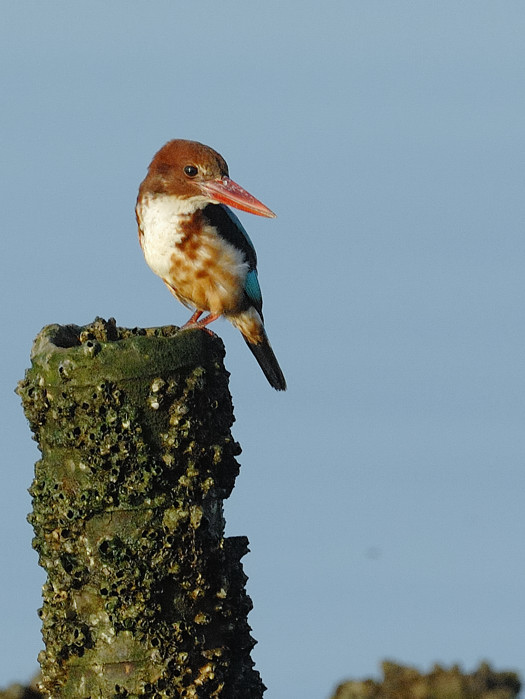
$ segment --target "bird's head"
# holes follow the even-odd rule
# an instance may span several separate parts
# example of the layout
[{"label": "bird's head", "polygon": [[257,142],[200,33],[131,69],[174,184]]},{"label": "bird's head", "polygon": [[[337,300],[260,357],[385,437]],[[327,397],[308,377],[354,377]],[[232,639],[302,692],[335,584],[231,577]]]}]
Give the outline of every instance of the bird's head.
[{"label": "bird's head", "polygon": [[195,199],[195,203],[222,203],[257,215],[274,218],[276,214],[232,180],[229,176],[227,163],[222,156],[211,148],[199,142],[177,139],[165,144],[155,155],[148,169],[148,174],[141,187],[152,194],[163,194],[175,196],[181,199]]}]

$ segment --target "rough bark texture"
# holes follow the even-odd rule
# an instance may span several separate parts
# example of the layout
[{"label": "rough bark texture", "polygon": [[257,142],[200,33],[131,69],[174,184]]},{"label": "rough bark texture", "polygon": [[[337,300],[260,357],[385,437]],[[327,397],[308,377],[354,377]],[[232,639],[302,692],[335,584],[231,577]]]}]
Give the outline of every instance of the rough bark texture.
[{"label": "rough bark texture", "polygon": [[235,458],[241,450],[229,431],[234,419],[221,340],[201,330],[180,332],[176,327],[130,330],[116,327],[115,321],[98,319],[89,326],[48,326],[35,338],[31,367],[17,389],[42,454],[31,490],[33,511],[29,518],[35,530],[34,546],[47,573],[40,613],[45,648],[40,657],[44,697],[188,697],[246,699],[262,697],[264,687],[249,656],[254,644],[246,618],[252,604],[244,591],[245,578],[239,559],[248,551],[246,537],[224,538],[223,499],[229,496],[240,467]]}]

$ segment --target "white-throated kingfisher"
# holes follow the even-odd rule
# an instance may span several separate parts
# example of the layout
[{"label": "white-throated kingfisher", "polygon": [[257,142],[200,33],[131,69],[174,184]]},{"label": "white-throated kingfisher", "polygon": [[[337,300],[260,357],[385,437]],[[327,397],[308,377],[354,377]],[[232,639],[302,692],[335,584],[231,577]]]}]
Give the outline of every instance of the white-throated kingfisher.
[{"label": "white-throated kingfisher", "polygon": [[[278,390],[286,390],[286,382],[265,331],[262,312],[262,297],[256,269],[256,252],[250,239],[238,218],[226,205],[258,215],[273,218],[276,214],[228,177],[228,167],[223,157],[211,148],[198,142],[176,139],[167,143],[156,153],[140,186],[136,208],[140,242],[146,261],[154,273],[158,275],[177,299],[195,311],[183,328],[203,328],[221,316],[226,317],[241,333],[272,387]],[[209,315],[200,319],[205,311]]]}]

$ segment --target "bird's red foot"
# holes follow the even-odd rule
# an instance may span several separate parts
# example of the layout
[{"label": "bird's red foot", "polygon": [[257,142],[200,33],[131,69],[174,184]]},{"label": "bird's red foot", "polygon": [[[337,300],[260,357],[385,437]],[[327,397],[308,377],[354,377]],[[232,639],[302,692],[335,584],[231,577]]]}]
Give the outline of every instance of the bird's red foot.
[{"label": "bird's red foot", "polygon": [[191,317],[180,329],[185,329],[189,327],[191,327],[197,324],[198,319],[199,319],[203,312],[204,311],[201,311],[197,310]]},{"label": "bird's red foot", "polygon": [[199,319],[203,312],[201,311],[196,311],[188,321],[180,328],[182,329],[199,328],[204,330],[213,337],[216,334],[208,328],[206,326],[219,318],[221,314],[210,314],[201,320]]}]

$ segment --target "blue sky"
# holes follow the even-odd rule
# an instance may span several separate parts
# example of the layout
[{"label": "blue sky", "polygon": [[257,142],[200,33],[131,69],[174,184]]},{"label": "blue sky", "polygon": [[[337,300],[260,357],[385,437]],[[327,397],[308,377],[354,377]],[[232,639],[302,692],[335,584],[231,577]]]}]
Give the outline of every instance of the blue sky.
[{"label": "blue sky", "polygon": [[28,365],[32,338],[46,323],[89,323],[97,314],[129,327],[184,323],[188,315],[146,266],[138,244],[133,211],[137,189],[153,153],[170,138],[191,138],[211,145],[227,159],[232,177],[279,214],[274,221],[240,214],[257,249],[268,333],[289,383],[286,395],[271,390],[237,332],[222,320],[214,326],[225,341],[237,421],[233,432],[243,447],[241,476],[225,508],[229,535],[247,534],[252,552],[243,560],[254,607],[249,619],[258,643],[253,654],[271,699],[328,697],[338,681],[377,674],[380,660],[387,657],[427,670],[436,662],[472,669],[481,659],[525,674],[523,631],[525,399],[524,234],[525,8],[522,2],[375,2],[134,2],[5,1],[0,31],[3,250],[1,276],[4,337],[0,400],[3,471],[0,554],[0,685],[30,678],[41,642],[37,612],[43,575],[31,546],[29,486],[38,454],[13,388]]}]

